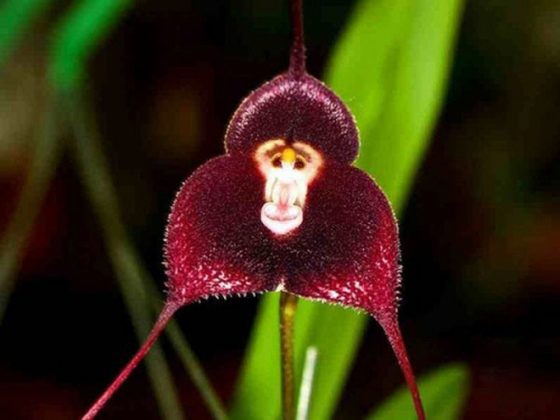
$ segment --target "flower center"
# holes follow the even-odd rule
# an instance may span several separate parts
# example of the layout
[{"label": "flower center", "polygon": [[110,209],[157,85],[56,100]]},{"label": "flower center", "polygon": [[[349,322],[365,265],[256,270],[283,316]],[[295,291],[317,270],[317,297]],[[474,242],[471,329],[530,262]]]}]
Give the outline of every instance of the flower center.
[{"label": "flower center", "polygon": [[271,140],[262,144],[255,153],[255,159],[259,168],[265,179],[264,196],[264,204],[261,210],[261,222],[276,235],[285,235],[295,230],[302,224],[305,203],[309,185],[316,176],[322,164],[322,159],[318,152],[308,145],[298,142],[287,146],[283,140]]}]

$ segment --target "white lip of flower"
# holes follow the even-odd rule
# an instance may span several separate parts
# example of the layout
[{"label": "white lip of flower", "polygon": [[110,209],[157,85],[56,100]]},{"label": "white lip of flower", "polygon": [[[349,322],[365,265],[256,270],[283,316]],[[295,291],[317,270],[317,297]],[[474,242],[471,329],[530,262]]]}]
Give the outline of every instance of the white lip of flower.
[{"label": "white lip of flower", "polygon": [[323,162],[320,154],[310,146],[299,141],[287,146],[284,140],[271,140],[262,144],[256,151],[254,156],[260,171],[265,178],[264,199],[264,204],[261,210],[261,222],[272,232],[277,235],[284,235],[293,231],[303,223],[303,216],[308,187],[316,177]]}]

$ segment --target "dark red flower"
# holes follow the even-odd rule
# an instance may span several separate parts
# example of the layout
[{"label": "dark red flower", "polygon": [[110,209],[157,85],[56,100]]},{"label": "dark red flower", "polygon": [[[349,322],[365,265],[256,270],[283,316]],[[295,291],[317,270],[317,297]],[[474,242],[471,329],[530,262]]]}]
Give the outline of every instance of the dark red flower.
[{"label": "dark red flower", "polygon": [[419,418],[424,418],[420,400],[397,321],[398,291],[400,280],[400,256],[397,224],[388,200],[369,175],[352,166],[359,149],[358,133],[353,117],[342,101],[320,81],[307,74],[303,67],[303,50],[296,37],[296,46],[289,71],[266,83],[247,97],[235,113],[228,127],[225,140],[226,154],[211,160],[190,176],[182,186],[172,207],[166,234],[165,256],[168,281],[168,300],[161,317],[146,343],[132,361],[86,416],[90,419],[121,384],[147,351],[176,309],[206,297],[282,291],[306,298],[338,304],[366,311],[372,315],[384,328],[411,389]]}]

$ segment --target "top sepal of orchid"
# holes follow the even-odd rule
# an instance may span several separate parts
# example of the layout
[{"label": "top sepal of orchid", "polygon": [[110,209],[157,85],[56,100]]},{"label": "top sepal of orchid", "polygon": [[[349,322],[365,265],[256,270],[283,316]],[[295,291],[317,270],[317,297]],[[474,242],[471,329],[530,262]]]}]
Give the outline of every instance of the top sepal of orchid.
[{"label": "top sepal of orchid", "polygon": [[246,98],[233,117],[226,134],[227,154],[207,162],[184,183],[174,202],[167,227],[165,253],[170,297],[184,303],[215,295],[233,295],[281,290],[301,296],[365,310],[377,317],[395,315],[399,282],[399,248],[397,227],[392,210],[384,194],[369,176],[350,164],[357,154],[358,137],[352,116],[343,103],[322,83],[309,76],[295,80],[285,74],[267,83]]},{"label": "top sepal of orchid", "polygon": [[250,154],[261,142],[271,139],[291,137],[295,139],[305,140],[311,144],[326,158],[342,163],[351,163],[357,158],[359,146],[359,136],[354,117],[343,102],[321,81],[307,74],[297,78],[292,77],[290,73],[284,73],[264,84],[245,98],[234,114],[227,128],[225,139],[226,152],[233,154]]}]

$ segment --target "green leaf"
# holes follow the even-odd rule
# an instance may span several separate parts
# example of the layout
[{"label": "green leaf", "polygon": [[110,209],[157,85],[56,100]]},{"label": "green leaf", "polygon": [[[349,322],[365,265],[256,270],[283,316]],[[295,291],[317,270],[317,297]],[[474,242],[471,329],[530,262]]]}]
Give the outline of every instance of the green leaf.
[{"label": "green leaf", "polygon": [[[469,390],[469,370],[464,364],[449,364],[420,378],[419,387],[427,417],[431,420],[455,420],[459,418],[467,398]],[[408,389],[404,385],[366,418],[368,420],[416,420],[416,415],[413,407]]]},{"label": "green leaf", "polygon": [[[376,115],[361,111],[355,111],[363,139],[362,152],[357,165],[372,174],[390,198],[398,213],[404,206],[411,184],[427,145],[439,113],[444,95],[452,58],[453,49],[463,4],[463,0],[443,0],[436,2],[429,0],[409,0],[406,14],[407,24],[397,45],[387,56],[388,63],[382,75],[384,88],[387,92],[381,108]],[[346,101],[352,97],[352,92],[347,92],[343,84],[336,83],[332,86]],[[336,74],[336,60],[330,74]]]},{"label": "green leaf", "polygon": [[54,0],[5,0],[0,7],[0,66],[2,66],[26,30],[41,13],[45,12]]},{"label": "green leaf", "polygon": [[86,71],[87,60],[99,44],[117,24],[129,7],[133,4],[132,0],[83,0],[76,3],[60,22],[54,35],[51,51],[49,75],[52,83],[61,90],[66,91],[75,88],[83,81]]},{"label": "green leaf", "polygon": [[[463,0],[365,0],[358,3],[337,45],[328,68],[326,81],[342,98],[354,112],[362,139],[361,153],[357,165],[374,176],[387,194],[398,214],[402,211],[414,176],[426,148],[442,102]],[[296,369],[300,372],[305,348],[311,345],[318,347],[318,360],[311,406],[310,419],[326,419],[332,416],[364,330],[366,318],[349,310],[311,302],[301,302],[296,319]],[[233,406],[233,417],[240,419],[277,419],[280,415],[280,395],[277,304],[277,296],[266,296],[260,305]]]}]

